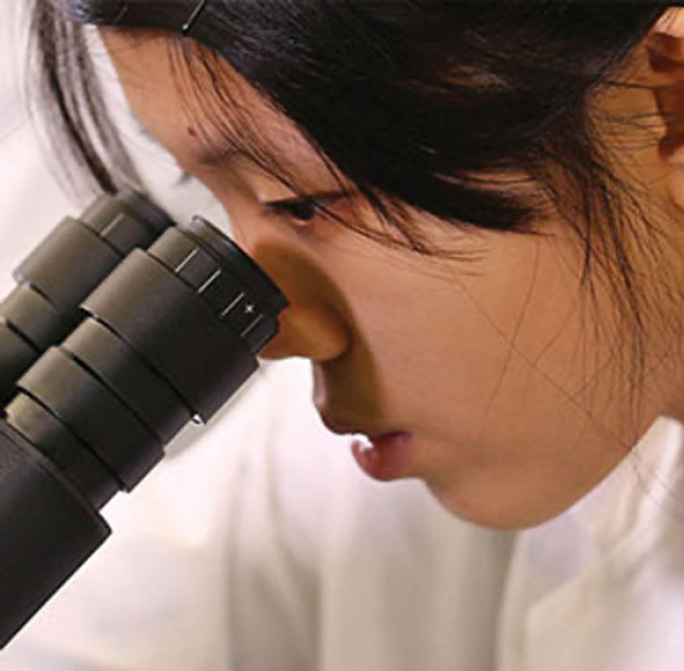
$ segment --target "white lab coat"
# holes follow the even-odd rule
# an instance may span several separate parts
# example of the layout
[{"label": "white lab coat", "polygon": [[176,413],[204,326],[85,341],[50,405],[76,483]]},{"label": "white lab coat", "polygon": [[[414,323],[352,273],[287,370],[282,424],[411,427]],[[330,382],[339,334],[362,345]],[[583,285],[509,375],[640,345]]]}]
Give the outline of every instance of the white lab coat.
[{"label": "white lab coat", "polygon": [[[381,485],[365,478],[353,463],[345,440],[326,433],[309,403],[310,383],[302,361],[268,367],[234,404],[205,429],[193,427],[171,445],[169,457],[129,496],[118,496],[104,511],[116,533],[0,655],[0,671],[523,671],[680,671],[684,663],[684,506],[681,481],[683,426],[671,419],[660,418],[632,454],[601,486],[555,520],[519,534],[490,531],[456,520],[441,509],[418,481]],[[0,288],[10,289],[9,270],[59,218],[74,209],[50,180],[34,142],[16,114],[10,89],[2,84],[0,114],[6,133],[0,148]],[[204,212],[201,192],[175,199]]]},{"label": "white lab coat", "polygon": [[684,536],[683,427],[678,421],[662,417],[651,428],[632,453],[596,490],[554,521],[519,534],[508,578],[498,640],[500,671],[673,671],[684,665]]}]

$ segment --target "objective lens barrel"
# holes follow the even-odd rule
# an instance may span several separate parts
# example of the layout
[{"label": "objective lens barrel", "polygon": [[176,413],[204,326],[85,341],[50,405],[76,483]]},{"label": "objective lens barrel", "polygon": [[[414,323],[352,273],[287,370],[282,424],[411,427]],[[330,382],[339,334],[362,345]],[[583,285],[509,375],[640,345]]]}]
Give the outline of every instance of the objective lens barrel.
[{"label": "objective lens barrel", "polygon": [[[70,281],[46,270],[44,259],[55,257],[48,242],[18,276],[29,277],[32,293],[51,297],[49,303],[68,320],[69,306],[79,299],[77,325],[60,344],[54,344],[17,380],[12,381],[15,390],[0,422],[0,640],[2,648],[40,606],[110,533],[97,511],[119,490],[130,491],[163,456],[164,447],[190,419],[209,420],[258,368],[257,353],[277,334],[279,313],[288,306],[286,298],[260,267],[210,223],[196,216],[188,225],[169,228],[147,249],[136,248],[97,284],[91,294],[80,298]],[[83,252],[79,234],[72,238],[59,235],[52,240],[63,255],[69,239]],[[29,319],[21,321],[23,339],[35,337]],[[104,221],[102,209],[84,218]],[[96,207],[117,209],[117,202],[105,201]],[[62,273],[80,273],[79,268],[62,266]],[[48,286],[53,279],[60,287]]]}]

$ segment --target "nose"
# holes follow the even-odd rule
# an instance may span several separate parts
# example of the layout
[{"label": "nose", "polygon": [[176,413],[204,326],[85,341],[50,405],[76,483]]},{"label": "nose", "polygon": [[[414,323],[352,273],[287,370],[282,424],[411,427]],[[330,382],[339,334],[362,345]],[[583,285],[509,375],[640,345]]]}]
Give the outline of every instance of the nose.
[{"label": "nose", "polygon": [[300,249],[295,242],[258,234],[258,225],[252,228],[249,234],[245,234],[245,228],[233,225],[233,233],[239,245],[269,276],[285,295],[290,304],[281,314],[279,320],[279,332],[261,351],[260,358],[272,360],[294,357],[306,358],[316,362],[323,362],[338,358],[351,346],[351,330],[342,308],[341,292],[335,286],[334,279],[328,276],[315,260]]},{"label": "nose", "polygon": [[[323,362],[338,358],[347,350],[350,338],[342,320],[329,308],[322,304],[300,301],[296,297],[288,295],[286,290],[284,290],[292,304],[280,316],[280,332],[260,353],[261,358],[273,360],[291,357],[302,357],[318,362]],[[278,279],[272,275],[277,284]]]}]

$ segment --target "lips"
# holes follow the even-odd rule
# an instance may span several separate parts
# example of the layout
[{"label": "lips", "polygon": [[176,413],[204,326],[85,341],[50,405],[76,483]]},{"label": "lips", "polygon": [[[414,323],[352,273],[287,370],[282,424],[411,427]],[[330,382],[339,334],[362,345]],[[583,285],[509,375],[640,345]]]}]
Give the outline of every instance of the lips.
[{"label": "lips", "polygon": [[413,437],[411,433],[404,431],[384,431],[340,421],[319,409],[321,420],[328,430],[339,435],[347,435],[353,438],[351,446],[352,453],[360,468],[371,478],[385,482],[407,476],[413,453]]},{"label": "lips", "polygon": [[367,438],[356,438],[353,442],[351,447],[352,453],[357,463],[366,474],[374,479],[385,482],[409,476],[408,470],[412,460],[413,448],[413,436],[406,432],[395,432]]}]

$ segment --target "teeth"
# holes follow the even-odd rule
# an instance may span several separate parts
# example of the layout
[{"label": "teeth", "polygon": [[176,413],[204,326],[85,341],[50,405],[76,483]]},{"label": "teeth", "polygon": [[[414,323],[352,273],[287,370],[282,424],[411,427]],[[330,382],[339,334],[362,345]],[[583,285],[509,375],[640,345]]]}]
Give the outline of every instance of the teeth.
[{"label": "teeth", "polygon": [[361,434],[353,434],[352,436],[353,440],[352,443],[355,449],[362,453],[367,452],[373,449],[373,446],[371,442],[365,435]]}]

